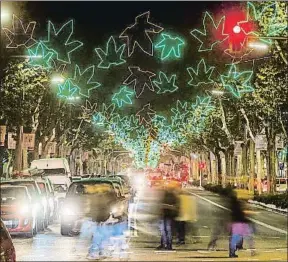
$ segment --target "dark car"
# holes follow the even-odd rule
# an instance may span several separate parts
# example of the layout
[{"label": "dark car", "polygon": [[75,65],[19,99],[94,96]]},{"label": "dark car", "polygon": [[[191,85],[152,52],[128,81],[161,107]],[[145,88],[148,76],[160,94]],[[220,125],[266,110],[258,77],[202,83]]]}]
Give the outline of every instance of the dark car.
[{"label": "dark car", "polygon": [[10,235],[6,227],[0,218],[0,261],[3,262],[15,262],[16,260],[16,255],[14,246]]},{"label": "dark car", "polygon": [[37,220],[37,230],[39,231],[43,231],[46,226],[47,228],[48,224],[48,220],[47,222],[45,218],[46,216],[45,210],[46,212],[45,207],[42,195],[41,196],[41,191],[36,181],[31,178],[27,178],[29,179],[14,179],[8,180],[1,182],[1,185],[19,185],[26,186],[30,195],[32,199],[33,206],[37,206],[37,216],[36,214]]},{"label": "dark car", "polygon": [[76,181],[71,184],[66,195],[61,215],[61,235],[67,235],[73,231],[81,230],[78,223],[78,228],[75,227],[76,223],[85,217],[90,217],[94,221],[98,222],[102,221],[106,221],[111,215],[113,211],[117,211],[118,206],[121,204],[121,201],[117,195],[113,182],[101,179],[94,178],[96,179],[85,179],[80,181]]},{"label": "dark car", "polygon": [[32,237],[37,231],[37,227],[36,208],[38,207],[33,206],[32,200],[27,188],[28,187],[22,186],[0,185],[1,193],[1,218],[11,234],[24,234],[28,237]]}]

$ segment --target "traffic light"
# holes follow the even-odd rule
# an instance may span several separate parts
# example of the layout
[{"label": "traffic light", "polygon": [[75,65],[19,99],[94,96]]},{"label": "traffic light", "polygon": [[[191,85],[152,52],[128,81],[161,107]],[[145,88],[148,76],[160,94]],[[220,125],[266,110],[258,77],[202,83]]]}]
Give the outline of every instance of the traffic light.
[{"label": "traffic light", "polygon": [[240,9],[236,9],[228,10],[225,14],[225,20],[224,31],[223,33],[228,35],[228,43],[229,47],[228,48],[230,52],[241,52],[243,48],[247,47],[248,39],[248,34],[255,32],[255,28],[256,28],[255,22],[251,20],[247,16],[247,12],[238,8]]}]

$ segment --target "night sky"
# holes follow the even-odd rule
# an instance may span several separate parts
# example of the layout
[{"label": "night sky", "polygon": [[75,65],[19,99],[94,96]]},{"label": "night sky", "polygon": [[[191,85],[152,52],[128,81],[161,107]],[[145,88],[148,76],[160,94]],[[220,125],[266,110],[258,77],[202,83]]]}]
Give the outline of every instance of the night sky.
[{"label": "night sky", "polygon": [[[132,57],[127,60],[128,66],[138,66],[142,69],[151,71],[156,73],[160,70],[164,71],[168,74],[178,74],[178,79],[179,91],[172,94],[164,94],[160,96],[148,90],[132,105],[140,108],[144,104],[155,101],[155,105],[159,110],[167,108],[167,105],[172,104],[178,99],[192,99],[196,95],[206,95],[206,88],[192,88],[187,85],[187,76],[186,67],[194,63],[199,57],[197,50],[198,43],[190,34],[191,29],[202,28],[203,12],[208,11],[214,14],[218,17],[223,14],[225,7],[236,4],[233,2],[197,2],[189,1],[185,2],[177,1],[171,2],[157,1],[141,2],[137,1],[131,2],[110,1],[106,2],[70,1],[43,1],[29,1],[25,8],[30,19],[37,22],[37,28],[35,34],[36,39],[43,40],[47,40],[47,21],[51,20],[58,30],[65,22],[73,18],[75,22],[75,30],[71,40],[78,40],[83,42],[84,46],[71,55],[72,64],[76,63],[82,67],[92,65],[96,65],[99,60],[94,51],[95,47],[104,47],[110,36],[117,38],[126,27],[132,25],[135,21],[135,17],[145,12],[150,11],[150,21],[163,27],[165,31],[172,32],[186,40],[185,54],[179,63],[161,63],[153,57],[148,56],[142,52],[136,52]],[[127,65],[124,65],[108,71],[104,70],[97,70],[97,80],[104,85],[98,89],[98,98],[102,98],[107,102],[111,102],[111,97],[119,88],[129,73],[127,69]],[[66,70],[73,72],[74,68],[72,65]],[[122,42],[119,38],[117,42]]]},{"label": "night sky", "polygon": [[89,41],[97,43],[97,38],[105,38],[110,35],[120,33],[129,25],[133,24],[136,16],[142,13],[150,10],[152,21],[166,28],[174,29],[182,33],[187,33],[201,21],[202,13],[207,10],[214,12],[219,10],[222,2],[195,2],[191,1],[183,2],[163,2],[151,1],[147,2],[131,1],[122,2],[118,1],[114,2],[97,2],[79,1],[75,2],[69,1],[65,2],[61,1],[45,2],[40,1],[36,2],[28,2],[27,7],[32,18],[36,20],[42,27],[45,26],[47,20],[51,20],[56,23],[60,24],[72,18],[76,20],[76,34],[82,36]]}]

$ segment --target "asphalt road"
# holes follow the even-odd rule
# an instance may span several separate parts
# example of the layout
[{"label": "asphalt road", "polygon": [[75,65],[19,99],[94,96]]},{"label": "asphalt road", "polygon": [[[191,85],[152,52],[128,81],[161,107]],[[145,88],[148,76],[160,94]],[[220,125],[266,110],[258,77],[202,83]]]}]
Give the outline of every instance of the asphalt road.
[{"label": "asphalt road", "polygon": [[[189,190],[190,193],[196,194],[198,213],[198,220],[196,224],[201,241],[198,243],[193,243],[195,239],[193,230],[188,230],[187,235],[186,245],[178,247],[174,245],[175,250],[171,252],[161,252],[154,250],[159,244],[159,237],[156,225],[138,224],[140,230],[137,236],[131,237],[129,243],[129,249],[127,254],[129,261],[287,261],[287,217],[250,206],[246,208],[254,211],[252,217],[256,222],[256,230],[255,241],[256,255],[252,256],[247,244],[244,240],[244,250],[238,252],[239,258],[228,259],[228,236],[224,230],[217,244],[217,249],[212,251],[207,251],[207,246],[213,228],[219,226],[219,215],[229,216],[229,211],[226,210],[227,204],[223,199],[209,192],[196,190]],[[86,257],[89,243],[76,237],[64,237],[60,235],[60,224],[52,224],[45,232],[38,234],[33,239],[29,239],[17,237],[12,238],[16,249],[17,261],[87,261]],[[119,258],[111,258],[104,261],[118,261]],[[150,226],[150,230],[146,229]]]}]

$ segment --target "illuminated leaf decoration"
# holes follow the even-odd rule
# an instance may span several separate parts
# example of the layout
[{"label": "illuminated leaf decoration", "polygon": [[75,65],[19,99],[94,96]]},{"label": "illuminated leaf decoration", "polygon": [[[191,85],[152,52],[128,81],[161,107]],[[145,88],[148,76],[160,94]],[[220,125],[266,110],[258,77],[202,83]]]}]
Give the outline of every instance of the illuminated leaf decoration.
[{"label": "illuminated leaf decoration", "polygon": [[202,107],[200,108],[206,112],[211,111],[214,107],[215,106],[211,106],[211,97],[209,96],[202,98],[198,96],[197,95],[196,101],[193,105],[192,103],[192,109],[195,110],[200,107]]},{"label": "illuminated leaf decoration", "polygon": [[48,35],[47,40],[42,41],[49,50],[53,51],[56,55],[57,60],[61,61],[64,63],[71,63],[71,59],[70,55],[82,46],[83,46],[83,43],[79,41],[69,41],[72,36],[74,32],[74,24],[73,20],[71,20],[67,22],[58,30],[57,31],[54,25],[51,21],[48,21]]},{"label": "illuminated leaf decoration", "polygon": [[151,78],[155,76],[155,74],[149,71],[144,71],[142,70],[138,67],[129,67],[130,75],[124,80],[123,84],[128,85],[134,84],[133,85],[133,87],[135,91],[136,97],[137,98],[139,98],[144,91],[146,86],[147,87],[152,91],[154,91],[154,89],[153,84]]},{"label": "illuminated leaf decoration", "polygon": [[79,88],[76,84],[75,86],[71,80],[72,79],[67,79],[63,84],[59,84],[58,87],[58,94],[57,94],[60,98],[64,98],[69,100],[73,100],[79,91]]},{"label": "illuminated leaf decoration", "polygon": [[17,16],[13,14],[12,21],[12,31],[8,28],[2,28],[5,34],[9,40],[10,41],[6,46],[6,48],[17,48],[21,46],[28,48],[32,47],[36,42],[36,41],[33,37],[34,31],[36,24],[36,22],[29,22],[29,24],[25,27],[22,21]]},{"label": "illuminated leaf decoration", "polygon": [[171,93],[175,92],[178,88],[175,83],[176,79],[176,75],[174,73],[169,79],[166,74],[160,71],[159,73],[158,80],[154,80],[153,83],[158,89],[157,94],[162,94],[167,92]]},{"label": "illuminated leaf decoration", "polygon": [[214,107],[211,103],[211,97],[209,96],[202,98],[198,96],[197,95],[196,102],[197,103],[192,104],[193,113],[192,118],[191,117],[188,121],[188,125],[187,126],[189,131],[192,132],[199,134],[201,132],[202,132],[205,127],[205,121],[207,117],[214,108]]},{"label": "illuminated leaf decoration", "polygon": [[197,66],[197,68],[195,71],[192,67],[188,67],[187,70],[191,78],[191,80],[187,83],[190,85],[194,86],[198,86],[202,84],[209,84],[214,82],[211,77],[212,74],[215,68],[216,67],[210,66],[212,67],[207,67],[207,66],[204,59],[201,59]]},{"label": "illuminated leaf decoration", "polygon": [[[224,34],[224,23],[225,19],[224,15],[216,24],[212,16],[207,12],[206,11],[203,20],[203,27],[202,31],[201,31],[197,29],[193,29],[190,33],[191,35],[201,43],[198,52],[207,51],[211,51],[214,47],[216,45],[222,42],[227,39],[228,35]],[[215,36],[219,37],[219,39],[215,39]]]},{"label": "illuminated leaf decoration", "polygon": [[102,113],[108,121],[113,117],[113,115],[115,108],[115,104],[113,104],[113,103],[108,106],[104,103],[102,105]]},{"label": "illuminated leaf decoration", "polygon": [[92,103],[88,100],[86,100],[85,105],[86,106],[82,105],[81,107],[82,111],[82,118],[86,120],[90,119],[92,115],[93,116],[97,111],[97,103],[91,104]]},{"label": "illuminated leaf decoration", "polygon": [[160,127],[162,127],[166,126],[167,122],[167,119],[164,117],[156,114],[156,116],[155,114],[152,120],[153,125]]},{"label": "illuminated leaf decoration", "polygon": [[36,46],[37,47],[28,49],[29,58],[29,62],[28,63],[33,66],[40,67],[47,69],[52,67],[51,63],[51,59],[53,55],[53,52],[49,51],[40,41]]},{"label": "illuminated leaf decoration", "polygon": [[[281,8],[280,5],[284,3],[275,1],[268,5],[267,4],[259,6],[259,10],[257,10],[253,2],[247,2],[247,21],[258,21],[262,29],[263,35],[267,36],[276,37],[281,35],[286,30],[288,26],[287,21],[287,17],[280,15]],[[258,35],[260,40],[268,44],[272,43],[272,39],[262,38],[258,32],[245,32],[248,34]],[[286,13],[284,4],[282,8],[283,8],[282,13]],[[262,23],[268,26],[265,27],[261,26]],[[240,27],[242,22],[239,22]],[[272,10],[272,15],[270,14]],[[263,23],[264,21],[265,19],[265,23]]]},{"label": "illuminated leaf decoration", "polygon": [[139,123],[142,125],[146,125],[150,123],[151,123],[151,121],[153,117],[156,113],[156,111],[152,110],[151,107],[150,103],[148,104],[147,104],[139,111],[138,111],[136,115],[139,119]]},{"label": "illuminated leaf decoration", "polygon": [[104,115],[100,112],[97,112],[94,116],[93,114],[93,119],[92,121],[94,125],[100,126],[104,126],[105,124],[105,120],[106,120]]},{"label": "illuminated leaf decoration", "polygon": [[187,109],[188,103],[186,102],[182,102],[179,100],[177,100],[176,105],[176,107],[171,109],[173,116],[171,117],[172,123],[172,125],[179,126],[184,124],[184,121],[188,113],[188,107]]},{"label": "illuminated leaf decoration", "polygon": [[135,115],[131,115],[129,120],[130,122],[130,126],[131,130],[132,130],[136,129],[139,125],[139,120]]},{"label": "illuminated leaf decoration", "polygon": [[247,71],[237,72],[236,65],[232,64],[227,75],[222,75],[221,74],[220,79],[224,88],[228,90],[233,95],[238,98],[240,98],[243,93],[253,92],[254,90],[251,83],[252,78],[253,74],[253,71]]},{"label": "illuminated leaf decoration", "polygon": [[126,104],[132,104],[132,98],[135,94],[134,91],[129,90],[127,86],[123,86],[118,93],[115,93],[112,98],[112,101],[116,103],[119,108],[123,107],[125,103]]},{"label": "illuminated leaf decoration", "polygon": [[87,68],[81,72],[81,70],[79,66],[77,64],[75,67],[73,81],[80,89],[80,95],[88,98],[90,96],[90,92],[95,89],[102,85],[99,82],[93,81],[95,73],[95,66],[91,66]]},{"label": "illuminated leaf decoration", "polygon": [[123,53],[125,49],[126,44],[121,45],[118,49],[117,46],[115,39],[112,35],[107,42],[106,45],[106,50],[104,51],[103,49],[99,48],[95,48],[96,53],[99,57],[101,60],[99,64],[98,63],[98,68],[107,69],[108,69],[112,66],[117,66],[127,62],[126,61],[123,57]]},{"label": "illuminated leaf decoration", "polygon": [[163,28],[157,25],[152,23],[149,21],[150,17],[150,13],[149,11],[139,15],[135,18],[135,22],[133,25],[129,26],[120,34],[119,38],[125,38],[127,42],[128,52],[128,57],[131,57],[135,50],[136,45],[137,46],[145,53],[151,56],[153,56],[153,43],[150,37],[150,34],[155,34],[159,33],[164,30],[163,29]]},{"label": "illuminated leaf decoration", "polygon": [[147,139],[148,135],[148,131],[147,130],[144,126],[145,125],[142,125],[136,130],[137,134],[137,139],[141,140],[146,139]]},{"label": "illuminated leaf decoration", "polygon": [[181,56],[181,47],[184,46],[185,43],[181,38],[177,37],[173,37],[167,34],[162,33],[161,36],[162,38],[155,46],[156,49],[162,49],[161,54],[161,60],[171,59],[174,58],[180,58]]}]

